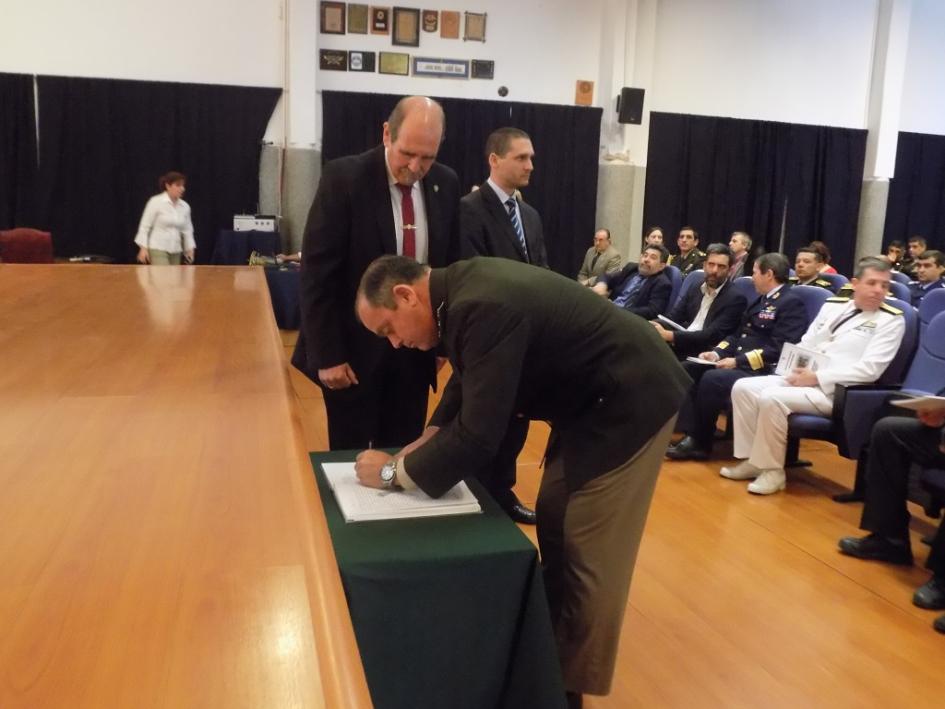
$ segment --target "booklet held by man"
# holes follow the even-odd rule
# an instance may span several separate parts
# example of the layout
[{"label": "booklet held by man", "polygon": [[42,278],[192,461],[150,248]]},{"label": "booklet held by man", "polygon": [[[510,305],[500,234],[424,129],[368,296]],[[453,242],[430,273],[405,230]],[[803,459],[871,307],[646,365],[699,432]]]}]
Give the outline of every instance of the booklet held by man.
[{"label": "booklet held by man", "polygon": [[418,489],[408,491],[379,489],[362,486],[357,479],[353,462],[341,463],[321,463],[322,468],[346,522],[481,513],[479,501],[462,480],[437,500]]},{"label": "booklet held by man", "polygon": [[692,356],[687,356],[686,361],[701,365],[714,367],[717,366],[717,362],[699,358]]},{"label": "booklet held by man", "polygon": [[918,411],[940,411],[945,410],[945,397],[932,395],[926,395],[914,393],[896,392],[908,398],[893,400],[888,403],[903,408]]},{"label": "booklet held by man", "polygon": [[829,364],[829,357],[823,353],[805,348],[791,343],[784,343],[774,374],[785,376],[797,369],[804,369],[816,372]]},{"label": "booklet held by man", "polygon": [[687,330],[683,326],[668,318],[661,314],[656,316],[660,323],[669,327],[677,331],[682,331]]}]

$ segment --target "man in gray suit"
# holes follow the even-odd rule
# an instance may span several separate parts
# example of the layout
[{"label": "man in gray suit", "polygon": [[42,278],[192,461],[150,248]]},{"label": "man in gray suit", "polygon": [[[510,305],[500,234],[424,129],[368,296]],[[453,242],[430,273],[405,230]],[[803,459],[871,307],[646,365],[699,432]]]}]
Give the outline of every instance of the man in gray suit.
[{"label": "man in gray suit", "polygon": [[577,276],[577,281],[586,286],[593,286],[599,277],[606,274],[618,272],[622,266],[622,258],[620,254],[612,245],[610,231],[604,227],[595,232],[593,246],[587,251],[581,268]]},{"label": "man in gray suit", "polygon": [[582,693],[607,694],[610,690],[620,632],[636,556],[663,452],[690,381],[652,325],[610,303],[569,278],[503,259],[476,258],[433,270],[404,257],[384,256],[369,265],[359,287],[356,309],[363,326],[396,346],[429,350],[439,346],[449,357],[454,372],[424,433],[394,457],[376,449],[360,452],[355,465],[359,481],[366,486],[392,489],[417,487],[436,498],[490,462],[508,434],[510,420],[549,420],[551,429],[537,506],[538,537],[548,598],[570,706],[580,706]]}]

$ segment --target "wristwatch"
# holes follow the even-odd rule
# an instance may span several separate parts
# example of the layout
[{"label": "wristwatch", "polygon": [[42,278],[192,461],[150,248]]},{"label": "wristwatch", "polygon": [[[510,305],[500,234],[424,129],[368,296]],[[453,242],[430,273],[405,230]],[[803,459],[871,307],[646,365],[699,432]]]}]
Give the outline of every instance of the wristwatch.
[{"label": "wristwatch", "polygon": [[396,486],[397,462],[397,458],[392,458],[389,462],[383,465],[380,471],[380,478],[383,488],[388,489],[392,488]]}]

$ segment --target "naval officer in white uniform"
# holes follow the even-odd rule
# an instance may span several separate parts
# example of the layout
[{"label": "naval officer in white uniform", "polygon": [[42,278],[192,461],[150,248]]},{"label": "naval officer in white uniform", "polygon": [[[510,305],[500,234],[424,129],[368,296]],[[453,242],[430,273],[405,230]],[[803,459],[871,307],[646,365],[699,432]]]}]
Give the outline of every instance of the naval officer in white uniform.
[{"label": "naval officer in white uniform", "polygon": [[753,480],[748,486],[748,492],[767,495],[785,489],[786,478],[783,466],[787,440],[788,416],[792,413],[831,415],[835,385],[869,384],[879,378],[898,351],[905,329],[905,320],[901,310],[885,302],[889,289],[891,265],[885,260],[869,257],[859,261],[852,283],[852,297],[829,297],[800,341],[798,346],[824,354],[828,361],[815,372],[805,369],[796,369],[788,375],[744,378],[735,383],[731,394],[734,420],[734,456],[742,460],[737,466],[721,468],[720,475],[734,480]]}]

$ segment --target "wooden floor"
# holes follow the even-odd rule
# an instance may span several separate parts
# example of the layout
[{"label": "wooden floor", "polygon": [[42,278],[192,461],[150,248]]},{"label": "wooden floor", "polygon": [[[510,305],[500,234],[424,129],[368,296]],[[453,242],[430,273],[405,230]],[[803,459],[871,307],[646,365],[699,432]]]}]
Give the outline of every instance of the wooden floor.
[{"label": "wooden floor", "polygon": [[[642,544],[621,637],[620,655],[612,695],[585,699],[587,709],[639,707],[931,707],[945,704],[945,637],[932,630],[931,623],[938,614],[911,605],[912,591],[930,577],[922,565],[929,549],[918,540],[935,525],[914,509],[913,540],[917,566],[905,569],[841,556],[835,547],[840,537],[857,533],[861,505],[836,505],[828,495],[852,484],[854,469],[831,445],[815,442],[802,446],[802,456],[813,461],[812,469],[789,472],[788,491],[767,498],[747,494],[744,484],[718,477],[719,463],[664,463]],[[293,382],[302,404],[306,442],[311,450],[327,448],[324,409],[318,389],[293,370]],[[526,503],[534,503],[540,478],[539,463],[547,436],[547,425],[535,423],[519,461],[518,494]],[[282,332],[288,355],[296,333]],[[535,528],[522,528],[533,541]]]}]

